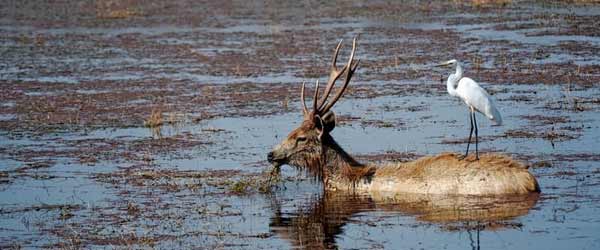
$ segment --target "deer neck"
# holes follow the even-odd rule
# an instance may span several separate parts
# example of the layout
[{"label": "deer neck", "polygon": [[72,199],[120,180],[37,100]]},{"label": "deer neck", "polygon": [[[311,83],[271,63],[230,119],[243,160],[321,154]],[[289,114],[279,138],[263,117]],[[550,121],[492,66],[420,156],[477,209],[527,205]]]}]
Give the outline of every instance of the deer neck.
[{"label": "deer neck", "polygon": [[359,167],[365,166],[358,162],[343,149],[339,145],[332,137],[328,136],[324,136],[323,141],[323,149],[322,156],[323,154],[324,165],[334,170],[344,166]]},{"label": "deer neck", "polygon": [[343,149],[335,141],[332,137],[327,135],[323,139],[323,149],[321,163],[323,167],[323,180],[326,182],[330,180],[338,182],[348,182],[350,183],[355,182],[368,175],[372,175],[374,173],[374,169],[358,162]]}]

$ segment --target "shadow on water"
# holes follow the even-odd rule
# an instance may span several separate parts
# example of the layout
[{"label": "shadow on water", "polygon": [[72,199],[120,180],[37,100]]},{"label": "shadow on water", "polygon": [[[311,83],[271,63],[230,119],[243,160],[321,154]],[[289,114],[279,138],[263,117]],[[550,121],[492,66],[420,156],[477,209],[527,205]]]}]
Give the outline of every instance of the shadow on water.
[{"label": "shadow on water", "polygon": [[279,237],[288,241],[294,248],[315,249],[334,249],[339,247],[335,239],[344,234],[344,227],[349,224],[359,224],[364,223],[370,226],[377,226],[371,222],[363,222],[359,219],[363,213],[381,212],[386,217],[409,217],[414,216],[418,222],[432,224],[445,231],[466,232],[469,236],[470,246],[474,249],[480,249],[480,231],[491,231],[517,229],[523,226],[519,223],[514,223],[509,220],[528,214],[538,201],[539,194],[505,197],[442,196],[434,195],[400,194],[396,195],[376,194],[368,196],[339,192],[326,192],[309,200],[296,211],[292,212],[282,212],[282,204],[278,197],[272,197],[272,206],[273,214],[270,220],[270,231]]}]

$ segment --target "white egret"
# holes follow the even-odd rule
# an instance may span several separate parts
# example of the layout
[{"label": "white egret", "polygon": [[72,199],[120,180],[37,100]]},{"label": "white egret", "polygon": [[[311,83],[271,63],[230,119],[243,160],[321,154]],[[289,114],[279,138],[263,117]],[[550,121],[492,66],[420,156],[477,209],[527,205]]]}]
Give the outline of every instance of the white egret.
[{"label": "white egret", "polygon": [[439,66],[456,65],[456,72],[449,76],[447,82],[447,90],[450,95],[461,98],[469,108],[470,113],[471,127],[467,147],[466,154],[460,159],[464,159],[468,154],[473,132],[475,128],[475,137],[476,159],[479,159],[478,154],[478,131],[475,113],[477,111],[483,114],[498,125],[502,125],[502,119],[500,114],[490,96],[479,84],[470,78],[466,77],[463,77],[463,71],[461,65],[457,60],[453,59],[439,64]]}]

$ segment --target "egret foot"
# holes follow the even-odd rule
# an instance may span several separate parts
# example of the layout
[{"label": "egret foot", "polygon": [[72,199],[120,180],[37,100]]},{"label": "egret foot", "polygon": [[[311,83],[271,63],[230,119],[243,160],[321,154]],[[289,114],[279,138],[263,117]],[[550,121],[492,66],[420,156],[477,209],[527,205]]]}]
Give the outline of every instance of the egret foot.
[{"label": "egret foot", "polygon": [[[458,156],[457,157],[458,160],[470,160],[466,158],[469,156],[467,155],[469,154],[467,154]],[[478,155],[477,153],[475,159],[470,159],[476,161],[480,160],[479,156]]]}]

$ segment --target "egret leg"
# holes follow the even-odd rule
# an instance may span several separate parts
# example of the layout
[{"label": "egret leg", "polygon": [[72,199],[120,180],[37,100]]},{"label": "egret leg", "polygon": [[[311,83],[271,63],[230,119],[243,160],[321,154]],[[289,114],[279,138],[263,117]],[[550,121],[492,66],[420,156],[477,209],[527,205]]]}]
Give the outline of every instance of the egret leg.
[{"label": "egret leg", "polygon": [[475,139],[476,155],[476,159],[479,160],[478,151],[478,125],[477,125],[475,112],[472,112],[474,126],[475,128]]},{"label": "egret leg", "polygon": [[473,132],[474,127],[473,124],[473,115],[474,115],[472,110],[470,110],[470,126],[471,124],[470,131],[466,152],[463,156],[459,157],[460,161],[461,160],[468,156],[469,148]]}]

